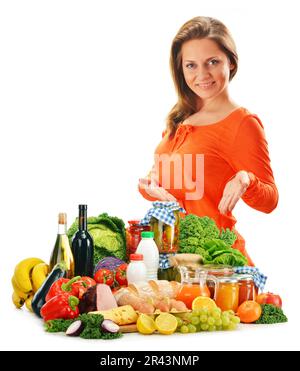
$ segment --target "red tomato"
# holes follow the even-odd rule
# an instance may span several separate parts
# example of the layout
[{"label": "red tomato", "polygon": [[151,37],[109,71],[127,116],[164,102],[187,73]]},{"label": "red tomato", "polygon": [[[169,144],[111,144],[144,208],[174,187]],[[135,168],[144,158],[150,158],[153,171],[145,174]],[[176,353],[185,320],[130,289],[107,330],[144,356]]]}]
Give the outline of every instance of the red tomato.
[{"label": "red tomato", "polygon": [[280,308],[282,307],[282,301],[280,296],[269,292],[265,293],[263,293],[259,294],[256,298],[256,302],[260,304],[272,304]]},{"label": "red tomato", "polygon": [[125,263],[117,267],[115,274],[115,278],[119,285],[121,286],[125,285],[127,286],[128,284],[126,276],[127,264]]},{"label": "red tomato", "polygon": [[94,278],[97,283],[103,283],[109,285],[107,286],[112,286],[114,282],[114,277],[113,272],[108,269],[100,269],[95,273]]},{"label": "red tomato", "polygon": [[254,301],[245,301],[238,307],[237,314],[241,321],[241,322],[246,323],[252,323],[259,319],[261,315],[262,311],[260,304]]}]

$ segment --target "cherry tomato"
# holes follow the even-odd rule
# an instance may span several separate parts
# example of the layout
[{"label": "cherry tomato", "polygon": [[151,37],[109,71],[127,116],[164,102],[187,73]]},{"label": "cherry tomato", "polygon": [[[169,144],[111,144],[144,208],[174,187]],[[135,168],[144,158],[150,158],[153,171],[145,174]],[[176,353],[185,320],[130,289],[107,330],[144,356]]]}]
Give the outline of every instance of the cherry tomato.
[{"label": "cherry tomato", "polygon": [[112,286],[114,282],[114,276],[113,272],[108,269],[100,269],[95,273],[94,278],[97,283],[103,283],[109,286]]},{"label": "cherry tomato", "polygon": [[237,314],[241,321],[241,322],[246,323],[252,323],[259,319],[261,315],[262,311],[260,304],[254,301],[245,301],[238,307]]}]

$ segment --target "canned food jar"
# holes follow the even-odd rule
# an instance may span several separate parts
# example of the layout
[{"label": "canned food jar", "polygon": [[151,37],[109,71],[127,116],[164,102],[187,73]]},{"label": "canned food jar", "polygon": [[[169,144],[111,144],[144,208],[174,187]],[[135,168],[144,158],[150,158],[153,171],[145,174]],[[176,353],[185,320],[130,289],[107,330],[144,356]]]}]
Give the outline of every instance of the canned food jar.
[{"label": "canned food jar", "polygon": [[178,248],[179,240],[179,226],[180,220],[179,211],[175,210],[174,212],[175,222],[173,226],[167,224],[162,221],[152,217],[150,221],[151,229],[154,233],[154,239],[160,253],[173,253],[177,252]]},{"label": "canned food jar", "polygon": [[236,313],[239,303],[239,285],[237,277],[219,277],[217,286],[215,289],[215,301],[218,307],[223,311],[232,310]]},{"label": "canned food jar", "polygon": [[238,279],[239,291],[239,305],[246,301],[251,300],[255,300],[258,291],[255,285],[252,275],[248,274],[240,274],[234,276]]},{"label": "canned food jar", "polygon": [[[206,264],[208,265],[204,265],[200,268],[206,270],[209,276],[213,276],[218,279],[220,277],[225,277],[232,276],[234,273],[232,266],[226,265],[220,265]],[[211,295],[209,296],[214,299],[215,293],[215,283],[211,280],[208,277],[207,284]]]},{"label": "canned food jar", "polygon": [[126,229],[126,246],[127,258],[129,259],[130,255],[135,253],[139,243],[141,239],[141,232],[146,231],[150,231],[150,225],[143,225],[145,226],[138,224],[141,222],[138,220],[132,220],[128,221],[128,226]]}]

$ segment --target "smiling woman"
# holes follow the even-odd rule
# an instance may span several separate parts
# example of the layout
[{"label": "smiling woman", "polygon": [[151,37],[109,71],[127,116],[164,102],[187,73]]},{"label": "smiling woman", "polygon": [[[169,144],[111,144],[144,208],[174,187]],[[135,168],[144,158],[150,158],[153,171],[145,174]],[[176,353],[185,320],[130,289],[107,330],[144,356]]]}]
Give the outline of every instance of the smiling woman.
[{"label": "smiling woman", "polygon": [[[155,160],[153,168],[146,177],[140,180],[139,189],[142,196],[149,200],[178,201],[187,212],[200,216],[208,216],[215,220],[219,228],[228,228],[233,229],[237,221],[231,213],[240,198],[251,207],[262,212],[269,213],[277,206],[278,194],[273,175],[263,125],[258,117],[232,100],[227,86],[238,70],[238,58],[234,41],[225,25],[216,19],[207,17],[196,17],[185,23],[180,29],[174,39],[171,48],[170,65],[178,100],[167,117],[166,129],[163,134],[163,138],[155,150]],[[255,265],[245,250],[245,240],[235,231],[238,237],[233,247],[238,249],[246,256],[249,265]]]}]

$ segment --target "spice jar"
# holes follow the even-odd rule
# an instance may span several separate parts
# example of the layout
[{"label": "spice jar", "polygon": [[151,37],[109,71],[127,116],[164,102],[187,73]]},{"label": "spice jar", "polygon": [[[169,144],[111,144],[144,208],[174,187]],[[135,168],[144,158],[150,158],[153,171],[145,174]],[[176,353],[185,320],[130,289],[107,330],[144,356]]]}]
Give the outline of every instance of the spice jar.
[{"label": "spice jar", "polygon": [[223,311],[232,310],[236,313],[239,303],[239,286],[237,277],[220,277],[217,279],[218,283],[215,289],[215,301],[218,307]]},{"label": "spice jar", "polygon": [[130,254],[134,254],[135,253],[139,243],[141,239],[141,232],[146,231],[150,231],[150,226],[148,225],[141,225],[139,220],[130,220],[132,221],[128,221],[128,226],[126,229],[126,246],[127,258],[129,258]]},{"label": "spice jar", "polygon": [[233,275],[238,279],[239,291],[239,305],[246,301],[251,300],[255,300],[257,293],[257,289],[253,280],[253,279],[252,275],[248,274],[241,274],[237,275]]}]

